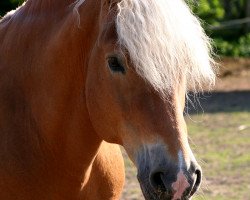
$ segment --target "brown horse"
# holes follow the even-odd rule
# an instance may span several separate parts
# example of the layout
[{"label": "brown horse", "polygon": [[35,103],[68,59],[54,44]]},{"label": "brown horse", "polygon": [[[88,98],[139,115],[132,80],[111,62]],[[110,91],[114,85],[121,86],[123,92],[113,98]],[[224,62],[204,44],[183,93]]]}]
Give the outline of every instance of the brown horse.
[{"label": "brown horse", "polygon": [[201,170],[189,147],[183,113],[186,91],[200,89],[203,84],[211,84],[214,80],[209,42],[202,29],[199,22],[191,13],[185,3],[181,0],[65,0],[28,0],[21,7],[5,16],[0,22],[0,200],[112,200],[119,199],[124,181],[124,164],[118,144],[123,146],[138,169],[138,179],[146,199],[167,200],[189,199],[197,190],[201,182]]}]

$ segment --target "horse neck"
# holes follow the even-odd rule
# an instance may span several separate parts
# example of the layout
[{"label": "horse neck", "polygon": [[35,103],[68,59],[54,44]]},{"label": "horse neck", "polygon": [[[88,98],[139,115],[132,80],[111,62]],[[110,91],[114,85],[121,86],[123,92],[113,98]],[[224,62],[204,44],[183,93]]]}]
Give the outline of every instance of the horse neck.
[{"label": "horse neck", "polygon": [[[59,15],[44,15],[41,13],[32,12],[32,18],[27,12],[26,4],[8,23],[4,21],[4,25],[0,26],[0,38],[2,42],[0,49],[0,66],[1,72],[0,77],[0,137],[0,154],[9,160],[10,165],[15,166],[19,166],[23,171],[27,170],[27,174],[32,174],[32,170],[37,170],[37,166],[46,166],[49,171],[54,167],[57,174],[62,174],[66,171],[79,179],[79,175],[84,175],[96,155],[101,142],[97,135],[93,129],[89,118],[85,100],[85,77],[87,62],[91,49],[95,43],[97,33],[99,9],[96,3],[94,7],[89,0],[86,5],[82,10],[85,16],[81,22],[81,29],[79,29],[76,18],[72,11],[68,11]],[[38,0],[29,0],[30,4]],[[88,38],[87,42],[84,38]],[[61,169],[57,169],[59,165]]]}]

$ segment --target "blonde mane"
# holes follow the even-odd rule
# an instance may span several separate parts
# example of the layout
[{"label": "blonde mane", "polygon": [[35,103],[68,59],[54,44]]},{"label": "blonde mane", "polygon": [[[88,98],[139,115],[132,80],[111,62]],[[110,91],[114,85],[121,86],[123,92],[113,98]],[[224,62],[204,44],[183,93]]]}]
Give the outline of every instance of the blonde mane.
[{"label": "blonde mane", "polygon": [[[119,40],[119,44],[127,50],[138,74],[150,83],[157,90],[164,93],[175,88],[180,83],[181,79],[186,78],[186,88],[190,90],[195,91],[202,89],[204,85],[209,86],[214,84],[215,79],[215,75],[213,67],[214,62],[211,56],[211,52],[210,40],[206,35],[203,30],[198,19],[192,14],[189,8],[183,0],[121,0],[118,4],[118,14],[116,20],[116,26]],[[76,5],[78,8],[85,0],[79,0]]]},{"label": "blonde mane", "polygon": [[215,79],[215,75],[212,66],[214,62],[210,55],[211,50],[210,41],[201,27],[200,23],[190,10],[183,0],[122,0],[118,5],[119,11],[116,22],[119,39],[120,44],[127,49],[137,71],[137,73],[147,80],[158,90],[163,92],[168,91],[176,87],[182,78],[185,77],[187,81],[186,88],[195,91],[201,89],[204,84],[208,85],[212,85]]}]

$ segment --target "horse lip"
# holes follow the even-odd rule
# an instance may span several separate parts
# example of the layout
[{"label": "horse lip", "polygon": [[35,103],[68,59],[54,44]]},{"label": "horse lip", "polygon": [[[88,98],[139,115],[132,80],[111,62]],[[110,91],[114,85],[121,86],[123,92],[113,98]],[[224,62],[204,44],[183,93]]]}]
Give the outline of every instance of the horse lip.
[{"label": "horse lip", "polygon": [[140,184],[141,190],[145,199],[146,200],[150,200],[158,198],[156,197],[158,196],[154,195],[153,189],[151,187],[150,189],[150,184],[145,184],[146,181],[147,183],[146,179],[147,181],[147,176],[138,175],[140,174],[138,172],[137,177],[137,178]]},{"label": "horse lip", "polygon": [[150,184],[151,183],[146,184],[144,184],[148,182],[147,179],[148,179],[147,176],[143,176],[137,175],[137,178],[140,184],[141,190],[145,199],[146,200],[172,200],[172,195],[168,195],[168,196],[165,195],[161,197],[158,196],[160,195],[156,193],[155,189],[152,188]]}]

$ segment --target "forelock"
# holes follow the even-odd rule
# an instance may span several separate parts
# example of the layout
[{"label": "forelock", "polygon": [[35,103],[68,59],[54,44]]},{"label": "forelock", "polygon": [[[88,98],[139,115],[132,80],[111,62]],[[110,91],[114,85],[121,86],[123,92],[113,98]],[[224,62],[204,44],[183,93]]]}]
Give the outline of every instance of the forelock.
[{"label": "forelock", "polygon": [[211,57],[211,50],[210,41],[202,29],[199,21],[192,13],[184,1],[180,0],[122,0],[118,5],[118,13],[116,21],[117,31],[119,39],[119,43],[128,51],[137,73],[152,85],[155,89],[164,93],[175,88],[184,77],[187,81],[186,88],[195,91],[202,88],[203,85],[213,85],[215,78],[215,74],[213,68],[214,61]]}]

